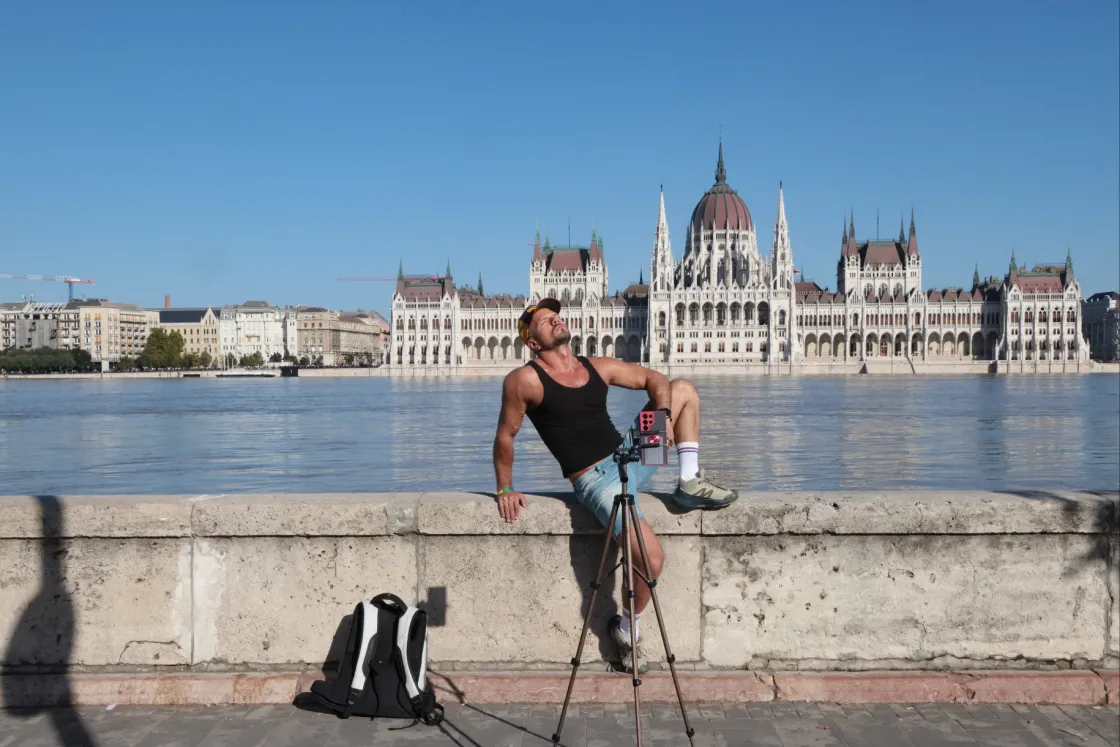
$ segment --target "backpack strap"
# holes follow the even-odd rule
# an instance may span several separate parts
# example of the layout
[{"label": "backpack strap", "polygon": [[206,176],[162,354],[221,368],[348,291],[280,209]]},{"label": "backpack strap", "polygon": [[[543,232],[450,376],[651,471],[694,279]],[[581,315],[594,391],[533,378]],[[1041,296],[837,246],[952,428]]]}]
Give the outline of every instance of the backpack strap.
[{"label": "backpack strap", "polygon": [[367,680],[365,668],[369,653],[370,641],[376,636],[378,628],[376,624],[380,615],[370,603],[362,602],[357,607],[351,624],[358,627],[356,634],[360,636],[360,642],[357,653],[352,678],[347,695],[347,702],[343,712],[343,717],[349,717],[351,709],[360,697],[366,685]]}]

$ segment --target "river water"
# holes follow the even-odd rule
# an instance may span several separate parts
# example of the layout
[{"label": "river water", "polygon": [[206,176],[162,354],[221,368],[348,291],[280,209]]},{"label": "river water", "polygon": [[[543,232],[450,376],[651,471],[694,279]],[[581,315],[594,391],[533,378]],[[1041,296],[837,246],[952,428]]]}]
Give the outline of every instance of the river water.
[{"label": "river water", "polygon": [[[218,379],[0,380],[0,494],[181,494],[494,490],[491,444],[500,403],[501,379]],[[1120,376],[1098,374],[1058,376],[801,377],[693,378],[702,399],[701,463],[721,484],[752,490],[910,489],[917,488],[1019,490],[1072,489],[1116,490],[1120,484]],[[514,483],[519,489],[553,491],[570,488],[527,418],[515,443]],[[615,424],[625,428],[645,401],[645,393],[615,389],[608,405]],[[675,486],[676,456],[655,480],[655,491]]]}]

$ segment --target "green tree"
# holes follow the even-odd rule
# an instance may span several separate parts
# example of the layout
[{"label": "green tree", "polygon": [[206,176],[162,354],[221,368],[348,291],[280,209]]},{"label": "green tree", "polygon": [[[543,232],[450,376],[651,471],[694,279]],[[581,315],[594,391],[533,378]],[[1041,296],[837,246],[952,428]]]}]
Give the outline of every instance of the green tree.
[{"label": "green tree", "polygon": [[232,353],[227,353],[225,357],[225,364],[227,368],[232,368],[238,365],[237,357]]},{"label": "green tree", "polygon": [[198,355],[194,353],[186,353],[181,356],[180,362],[182,367],[188,369],[192,369],[198,366]]},{"label": "green tree", "polygon": [[209,368],[213,365],[213,360],[211,354],[205,351],[200,354],[199,359],[199,365],[203,368]]},{"label": "green tree", "polygon": [[309,366],[311,362],[309,357],[306,354],[299,359],[299,365],[304,366]]},{"label": "green tree", "polygon": [[348,366],[352,366],[354,363],[354,354],[348,353],[344,355],[345,364]]},{"label": "green tree", "polygon": [[136,364],[134,359],[128,356],[122,356],[118,363],[117,368],[120,371],[130,371],[134,369]]},{"label": "green tree", "polygon": [[269,361],[273,363],[280,363],[283,359],[283,357],[278,351],[270,356]]},{"label": "green tree", "polygon": [[185,343],[181,334],[177,331],[169,331],[157,327],[150,332],[143,351],[137,359],[137,363],[144,368],[178,368],[182,363],[181,358]]}]

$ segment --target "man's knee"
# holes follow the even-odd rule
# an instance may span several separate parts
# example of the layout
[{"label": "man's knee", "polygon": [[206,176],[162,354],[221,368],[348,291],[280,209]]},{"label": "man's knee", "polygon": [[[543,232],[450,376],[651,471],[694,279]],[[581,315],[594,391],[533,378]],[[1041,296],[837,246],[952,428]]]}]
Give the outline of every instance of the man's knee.
[{"label": "man's knee", "polygon": [[683,399],[687,400],[692,399],[698,399],[698,393],[695,387],[690,380],[681,378],[682,379],[675,379],[670,382],[671,394],[674,400]]}]

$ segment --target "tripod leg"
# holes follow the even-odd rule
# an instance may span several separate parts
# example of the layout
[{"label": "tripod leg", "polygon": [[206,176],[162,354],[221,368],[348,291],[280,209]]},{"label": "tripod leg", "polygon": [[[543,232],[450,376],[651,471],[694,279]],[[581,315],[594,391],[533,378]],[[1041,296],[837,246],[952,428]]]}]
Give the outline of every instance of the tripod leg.
[{"label": "tripod leg", "polygon": [[636,523],[632,521],[634,501],[633,496],[625,495],[624,499],[626,506],[623,514],[622,535],[626,538],[624,542],[624,559],[626,586],[626,604],[630,614],[631,624],[630,634],[631,646],[632,681],[634,689],[636,740],[637,747],[641,747],[640,702],[639,689],[641,682],[639,678],[639,666],[636,633],[634,602],[634,573],[632,551],[629,539],[631,527],[637,536],[641,537],[640,529]]},{"label": "tripod leg", "polygon": [[584,621],[575,657],[571,661],[573,668],[562,709],[557,729],[552,738],[554,746],[559,743],[578,668],[580,664],[591,617],[603,579],[605,566],[611,544],[613,540],[612,533],[613,526],[620,509],[621,497],[615,499],[610,518],[606,525],[604,545],[595,581],[590,584],[592,591]]},{"label": "tripod leg", "polygon": [[[695,731],[691,728],[675,668],[675,656],[671,649],[656,591],[657,581],[651,577],[649,559],[644,537],[640,531],[636,531],[640,553],[645,570],[647,584],[649,588],[665,650],[676,692],[680,705],[686,732],[691,745]],[[632,513],[632,521],[637,527],[637,517],[636,510],[632,498],[627,507],[627,511]]]}]

